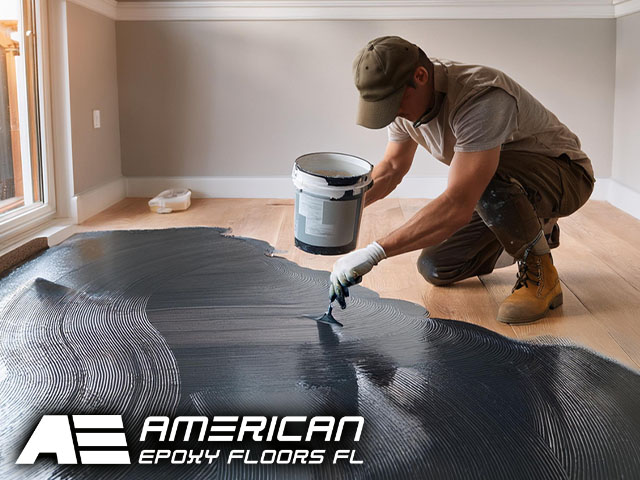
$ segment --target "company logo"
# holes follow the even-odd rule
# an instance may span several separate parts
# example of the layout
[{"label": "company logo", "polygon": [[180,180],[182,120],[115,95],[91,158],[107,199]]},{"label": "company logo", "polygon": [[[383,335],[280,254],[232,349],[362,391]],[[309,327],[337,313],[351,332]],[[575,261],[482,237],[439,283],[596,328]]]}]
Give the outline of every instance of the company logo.
[{"label": "company logo", "polygon": [[122,419],[121,415],[44,415],[17,460],[15,464],[33,464],[41,453],[56,455],[58,464],[131,464]]},{"label": "company logo", "polygon": [[[151,416],[146,418],[138,439],[143,444],[150,442],[161,448],[147,449],[143,447],[134,463],[145,464],[196,464],[217,462],[253,464],[318,464],[328,462],[335,464],[344,462],[354,465],[362,464],[363,460],[357,457],[355,449],[336,448],[344,438],[351,443],[360,442],[365,420],[362,416],[335,417],[331,416],[286,416],[282,417],[250,416],[179,416],[174,419],[166,416]],[[86,465],[107,464],[132,464],[121,415],[45,415],[41,419],[18,458],[15,464],[34,464],[41,454],[54,454],[58,464],[82,464]],[[240,448],[226,452],[217,447],[217,443],[236,443]],[[292,448],[292,444],[300,444],[300,448]],[[253,449],[246,449],[247,441]]]}]

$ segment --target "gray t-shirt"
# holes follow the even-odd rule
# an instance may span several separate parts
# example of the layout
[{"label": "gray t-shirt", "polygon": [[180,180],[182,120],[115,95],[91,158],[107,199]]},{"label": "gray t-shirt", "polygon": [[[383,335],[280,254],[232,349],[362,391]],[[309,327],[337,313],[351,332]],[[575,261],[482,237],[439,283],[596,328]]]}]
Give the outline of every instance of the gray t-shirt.
[{"label": "gray t-shirt", "polygon": [[[474,152],[492,149],[503,144],[517,128],[517,104],[515,99],[505,91],[499,88],[491,88],[485,93],[462,105],[452,120],[451,127],[456,139],[454,152]],[[388,137],[390,141],[401,142],[411,139],[410,135],[401,126],[399,122],[395,121],[388,126]],[[420,131],[427,126],[423,125],[417,129]]]}]

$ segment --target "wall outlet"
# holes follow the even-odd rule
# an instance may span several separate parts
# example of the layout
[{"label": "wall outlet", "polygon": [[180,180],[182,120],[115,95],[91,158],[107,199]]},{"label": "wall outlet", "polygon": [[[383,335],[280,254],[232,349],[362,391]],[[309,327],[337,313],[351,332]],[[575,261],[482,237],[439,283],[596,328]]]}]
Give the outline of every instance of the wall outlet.
[{"label": "wall outlet", "polygon": [[93,125],[94,129],[97,129],[101,127],[101,123],[100,110],[93,110]]}]

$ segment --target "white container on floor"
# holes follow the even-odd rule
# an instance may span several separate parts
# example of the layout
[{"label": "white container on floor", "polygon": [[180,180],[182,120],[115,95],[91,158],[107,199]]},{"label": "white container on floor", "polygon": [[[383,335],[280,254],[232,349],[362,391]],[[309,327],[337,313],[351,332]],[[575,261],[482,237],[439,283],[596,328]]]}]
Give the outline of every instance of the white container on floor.
[{"label": "white container on floor", "polygon": [[170,189],[162,192],[148,202],[151,211],[157,213],[170,213],[174,211],[186,210],[191,205],[191,191],[188,189]]}]

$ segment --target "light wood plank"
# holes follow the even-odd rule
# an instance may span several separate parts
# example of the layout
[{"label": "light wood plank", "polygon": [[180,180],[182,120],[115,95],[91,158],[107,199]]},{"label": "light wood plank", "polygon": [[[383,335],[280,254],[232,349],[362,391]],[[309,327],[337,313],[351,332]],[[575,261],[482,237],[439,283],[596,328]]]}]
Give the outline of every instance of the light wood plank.
[{"label": "light wood plank", "polygon": [[[432,317],[454,319],[476,324],[513,338],[515,334],[511,326],[495,321],[498,306],[492,297],[488,296],[485,288],[477,277],[468,279],[449,286],[435,286],[428,283],[418,271],[416,265],[420,252],[414,252],[414,266],[416,285],[420,289],[423,303],[430,312]],[[427,204],[429,200],[419,199],[403,199],[402,204],[404,219],[408,220]]]},{"label": "light wood plank", "polygon": [[[542,336],[550,336],[568,340],[572,343],[584,346],[636,369],[640,367],[625,351],[602,324],[583,304],[579,299],[563,281],[563,294],[564,302],[561,308],[552,311],[544,318],[532,324],[514,325],[513,330],[517,339],[526,340]],[[492,274],[480,277],[482,282],[497,305],[509,295],[516,279],[517,267],[512,266],[507,268],[495,270]],[[555,260],[562,281],[566,272],[565,263]]]},{"label": "light wood plank", "polygon": [[561,220],[561,232],[568,235],[582,245],[582,248],[587,250],[608,265],[625,281],[634,287],[640,296],[640,246],[637,241],[640,237],[640,222],[629,215],[616,209],[608,208],[604,202],[589,202],[585,207],[571,216]]},{"label": "light wood plank", "polygon": [[[604,202],[590,202],[571,217],[561,220],[561,248],[554,250],[554,259],[563,282],[564,305],[539,322],[530,325],[514,326],[505,325],[495,320],[499,305],[510,292],[516,277],[516,267],[512,266],[482,277],[469,279],[450,287],[435,287],[424,280],[417,270],[416,263],[420,252],[413,252],[385,260],[363,279],[363,285],[378,292],[382,297],[403,299],[424,305],[434,317],[451,318],[476,324],[514,338],[525,339],[540,336],[555,336],[586,346],[634,368],[640,367],[640,324],[637,320],[637,313],[640,309],[640,247],[634,240],[640,237],[640,222]],[[190,210],[164,215],[150,213],[145,199],[130,199],[124,200],[88,220],[78,228],[82,231],[120,229],[172,228],[195,226],[212,226],[230,228],[231,234],[264,240],[274,246],[276,254],[305,267],[329,272],[338,257],[310,255],[294,247],[293,200],[237,199],[194,199]],[[422,199],[384,199],[368,208],[363,218],[359,241],[361,247],[383,236],[406,221],[429,201]]]}]

